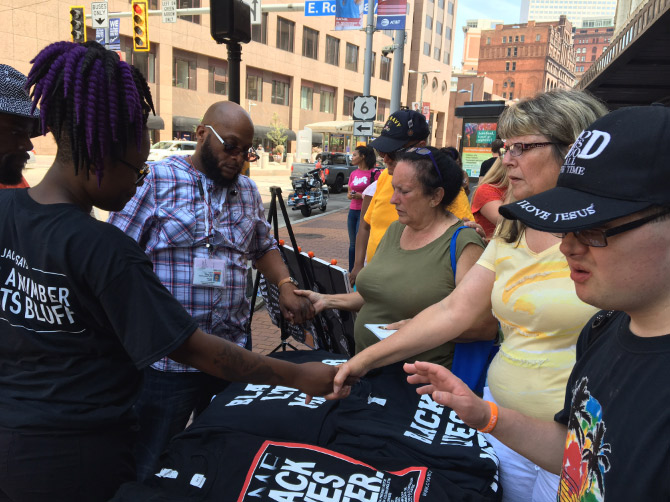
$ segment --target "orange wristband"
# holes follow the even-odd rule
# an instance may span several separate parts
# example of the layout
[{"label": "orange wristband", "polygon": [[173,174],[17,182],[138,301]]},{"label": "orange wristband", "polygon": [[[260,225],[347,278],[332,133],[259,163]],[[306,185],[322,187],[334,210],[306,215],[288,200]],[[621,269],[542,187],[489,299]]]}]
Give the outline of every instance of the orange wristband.
[{"label": "orange wristband", "polygon": [[484,428],[478,430],[479,432],[486,433],[491,433],[494,429],[497,423],[498,419],[498,408],[496,403],[490,401],[486,401],[490,408],[491,413],[490,418],[487,424]]}]

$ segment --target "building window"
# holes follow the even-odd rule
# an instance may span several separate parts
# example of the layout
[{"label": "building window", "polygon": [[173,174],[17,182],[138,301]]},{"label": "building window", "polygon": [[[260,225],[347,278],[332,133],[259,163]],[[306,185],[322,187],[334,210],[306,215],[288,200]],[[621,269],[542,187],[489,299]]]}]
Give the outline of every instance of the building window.
[{"label": "building window", "polygon": [[[519,36],[515,36],[514,41],[517,42],[519,41]],[[510,41],[511,43],[511,39],[510,37]]]},{"label": "building window", "polygon": [[594,46],[593,48],[592,46],[592,53],[596,53],[597,49],[598,48]]},{"label": "building window", "polygon": [[430,43],[426,42],[424,42],[423,49],[423,54],[427,56],[430,56],[431,47]]},{"label": "building window", "polygon": [[279,17],[278,18],[276,40],[276,44],[277,48],[290,52],[294,52],[294,36],[295,22]]},{"label": "building window", "polygon": [[441,22],[437,21],[436,22],[436,28],[435,30],[437,35],[440,36],[442,35],[442,28],[443,26]]},{"label": "building window", "polygon": [[375,77],[376,56],[376,52],[373,51],[372,53],[371,64],[371,77]]},{"label": "building window", "polygon": [[251,37],[252,41],[258,42],[267,45],[267,31],[268,17],[268,13],[262,13],[261,22],[260,24],[251,24]]},{"label": "building window", "polygon": [[138,69],[149,83],[156,83],[155,70],[156,44],[150,44],[150,52],[134,52],[133,49],[132,39],[125,37],[121,37],[121,45],[122,50],[125,54],[125,61],[137,67]]},{"label": "building window", "polygon": [[435,47],[433,56],[434,58],[435,59],[439,61],[441,56],[441,49],[437,47]]},{"label": "building window", "polygon": [[536,39],[534,40],[539,41],[541,40],[541,36],[542,35],[538,34],[536,35]]},{"label": "building window", "polygon": [[513,50],[513,56],[516,57],[518,55],[517,48],[518,47],[514,47]]},{"label": "building window", "polygon": [[486,42],[487,45],[490,45],[491,41],[491,38],[489,37],[487,37]]},{"label": "building window", "polygon": [[307,27],[303,27],[303,38],[302,55],[309,58],[314,59],[318,59],[318,42],[319,32]]},{"label": "building window", "polygon": [[380,62],[380,79],[387,81],[389,81],[390,77],[391,59],[387,57],[382,55]]},{"label": "building window", "polygon": [[594,55],[591,56],[591,61],[595,61],[596,60],[596,56]]},{"label": "building window", "polygon": [[336,38],[326,34],[326,49],[325,62],[332,65],[339,66],[339,46],[340,40]]},{"label": "building window", "polygon": [[508,84],[508,82],[506,81],[504,82],[503,83],[503,88],[507,88]]},{"label": "building window", "polygon": [[196,90],[196,71],[197,65],[195,56],[189,56],[184,54],[180,54],[175,51],[173,54],[173,86],[185,89]]},{"label": "building window", "polygon": [[208,92],[226,96],[228,94],[227,85],[227,67],[225,62],[217,60],[210,59],[208,67]]},{"label": "building window", "polygon": [[263,80],[261,76],[251,75],[247,75],[246,88],[246,98],[250,100],[262,102],[262,88]]},{"label": "building window", "polygon": [[454,3],[450,1],[448,3],[448,14],[453,15],[454,11]]},{"label": "building window", "polygon": [[288,106],[289,104],[289,93],[290,87],[289,83],[281,81],[273,80],[272,83],[272,90],[271,103],[276,104]]},{"label": "building window", "polygon": [[345,68],[352,71],[358,71],[358,61],[359,47],[352,44],[348,43],[346,44],[345,63]]},{"label": "building window", "polygon": [[511,47],[508,47],[507,50],[507,57],[510,57],[512,52],[512,51]]},{"label": "building window", "polygon": [[438,7],[442,9],[444,8],[444,0],[438,0]]},{"label": "building window", "polygon": [[345,94],[343,97],[343,115],[346,116],[352,116],[353,112],[353,104],[354,98]]},{"label": "building window", "polygon": [[513,98],[513,94],[514,96],[513,92],[510,92],[509,97],[510,100],[514,99]]},{"label": "building window", "polygon": [[[176,9],[198,8],[202,7],[201,6],[201,0],[177,0]],[[180,19],[198,24],[201,24],[200,15],[195,15],[191,16],[179,16]]]},{"label": "building window", "polygon": [[515,71],[516,69],[516,62],[512,62],[512,71]]},{"label": "building window", "polygon": [[445,50],[443,58],[443,63],[448,65],[449,63],[450,65],[450,54],[447,50],[446,52]]},{"label": "building window", "polygon": [[301,109],[309,110],[313,110],[313,87],[303,86],[301,88],[301,100],[300,105]]},{"label": "building window", "polygon": [[510,69],[510,62],[506,62],[505,65],[505,71],[509,71]]},{"label": "building window", "polygon": [[515,82],[513,81],[511,81],[509,85],[510,85],[511,88],[514,88],[515,86]]},{"label": "building window", "polygon": [[426,29],[431,30],[432,30],[432,17],[427,15],[426,17],[425,24]]},{"label": "building window", "polygon": [[502,38],[502,42],[503,44],[506,43],[506,38],[504,35]]},{"label": "building window", "polygon": [[502,93],[503,98],[506,98],[507,97],[507,93],[505,92]]},{"label": "building window", "polygon": [[320,112],[329,113],[333,113],[334,109],[334,92],[321,90],[320,107]]},{"label": "building window", "polygon": [[451,40],[452,36],[452,28],[447,26],[445,29],[445,39],[450,40]]},{"label": "building window", "polygon": [[382,122],[384,121],[386,116],[387,110],[389,108],[389,104],[388,101],[378,99],[378,103],[377,110],[376,120]]},{"label": "building window", "polygon": [[523,35],[521,35],[520,40],[522,43],[525,42],[525,36]]}]

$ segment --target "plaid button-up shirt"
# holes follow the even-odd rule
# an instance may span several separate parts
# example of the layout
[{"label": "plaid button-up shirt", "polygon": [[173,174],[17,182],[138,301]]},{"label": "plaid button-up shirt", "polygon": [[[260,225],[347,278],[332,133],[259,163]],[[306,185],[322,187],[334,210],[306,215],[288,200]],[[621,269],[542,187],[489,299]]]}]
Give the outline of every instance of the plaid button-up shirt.
[{"label": "plaid button-up shirt", "polygon": [[[173,156],[152,165],[150,173],[134,197],[121,212],[111,214],[108,221],[137,241],[153,262],[154,270],[162,282],[198,323],[202,330],[244,346],[247,338],[245,329],[250,309],[249,301],[245,297],[248,260],[255,261],[277,246],[265,217],[261,198],[255,183],[245,176],[240,176],[236,182],[225,188],[219,188],[190,164],[190,157]],[[223,288],[193,286],[193,267],[195,258],[213,258],[225,261]],[[165,358],[151,365],[157,370],[179,372],[197,370]],[[199,190],[198,179],[204,190],[204,199]],[[207,249],[208,236],[212,248]]]}]

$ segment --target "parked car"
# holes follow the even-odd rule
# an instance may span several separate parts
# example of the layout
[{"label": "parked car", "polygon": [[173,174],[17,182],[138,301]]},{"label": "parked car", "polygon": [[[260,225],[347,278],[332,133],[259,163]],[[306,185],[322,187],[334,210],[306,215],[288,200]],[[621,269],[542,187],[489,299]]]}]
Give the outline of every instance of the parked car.
[{"label": "parked car", "polygon": [[[330,188],[333,193],[340,193],[344,187],[348,182],[350,174],[356,169],[356,166],[351,164],[351,155],[347,153],[323,153],[321,157],[321,165],[325,171],[325,177],[326,183]],[[292,182],[303,177],[306,173],[315,169],[315,163],[294,163],[291,167],[290,179]]]},{"label": "parked car", "polygon": [[178,155],[185,156],[192,155],[194,152],[197,144],[195,141],[177,140],[171,140],[167,141],[161,141],[152,145],[147,161],[159,161],[169,156]]}]

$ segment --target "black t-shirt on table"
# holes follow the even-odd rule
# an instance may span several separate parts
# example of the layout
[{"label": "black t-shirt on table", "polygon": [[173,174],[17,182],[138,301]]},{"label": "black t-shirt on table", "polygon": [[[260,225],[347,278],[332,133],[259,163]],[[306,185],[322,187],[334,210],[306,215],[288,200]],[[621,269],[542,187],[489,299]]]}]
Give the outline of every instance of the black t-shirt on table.
[{"label": "black t-shirt on table", "polygon": [[137,396],[141,375],[140,370],[180,346],[198,326],[162,285],[153,272],[151,263],[135,242],[113,226],[96,220],[76,206],[69,204],[42,205],[35,202],[25,190],[5,190],[0,193],[0,348],[0,427],[10,429],[74,431],[121,425],[131,418],[130,410]]},{"label": "black t-shirt on table", "polygon": [[582,331],[577,344],[577,361],[568,382],[564,409],[555,416],[555,420],[567,426],[568,431],[560,484],[560,500],[608,501],[657,501],[670,499],[670,415],[667,408],[670,401],[670,335],[648,338],[635,336],[629,329],[630,317],[622,312],[617,312],[607,319],[601,311]]}]

